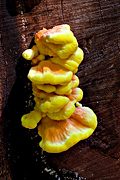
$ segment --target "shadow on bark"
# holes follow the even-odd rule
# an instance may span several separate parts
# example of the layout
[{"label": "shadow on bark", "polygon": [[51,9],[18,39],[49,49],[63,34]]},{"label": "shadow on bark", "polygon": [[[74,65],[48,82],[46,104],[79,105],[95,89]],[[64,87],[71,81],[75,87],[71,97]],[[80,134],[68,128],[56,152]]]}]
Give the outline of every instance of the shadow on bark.
[{"label": "shadow on bark", "polygon": [[36,6],[42,1],[40,0],[7,0],[6,3],[6,7],[8,11],[11,16],[15,16],[19,14],[22,14],[30,12],[34,7],[35,6]]}]

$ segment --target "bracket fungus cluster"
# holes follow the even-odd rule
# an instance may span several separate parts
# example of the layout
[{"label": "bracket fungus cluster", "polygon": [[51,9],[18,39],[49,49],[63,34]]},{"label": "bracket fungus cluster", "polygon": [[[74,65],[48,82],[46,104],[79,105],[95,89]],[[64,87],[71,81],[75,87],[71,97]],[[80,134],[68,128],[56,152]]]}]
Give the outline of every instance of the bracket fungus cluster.
[{"label": "bracket fungus cluster", "polygon": [[44,28],[35,34],[35,45],[30,49],[25,50],[22,55],[27,60],[31,60],[32,67],[29,71],[28,76],[29,79],[32,83],[32,89],[34,97],[35,105],[33,110],[27,114],[23,115],[21,119],[22,125],[26,128],[31,129],[38,128],[38,133],[41,137],[40,146],[44,151],[51,153],[59,153],[67,150],[81,140],[88,138],[94,131],[97,125],[97,118],[94,112],[88,107],[84,107],[79,103],[83,97],[83,91],[79,87],[79,80],[75,73],[77,72],[79,64],[82,62],[84,55],[82,49],[78,48],[78,43],[73,33],[70,29],[70,25],[65,24],[59,25],[47,30]]}]

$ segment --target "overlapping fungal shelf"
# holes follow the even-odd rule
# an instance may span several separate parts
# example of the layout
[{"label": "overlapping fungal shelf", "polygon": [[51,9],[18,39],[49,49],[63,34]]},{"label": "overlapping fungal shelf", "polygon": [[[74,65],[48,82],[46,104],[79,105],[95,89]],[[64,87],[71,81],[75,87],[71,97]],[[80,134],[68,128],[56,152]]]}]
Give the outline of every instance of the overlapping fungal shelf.
[{"label": "overlapping fungal shelf", "polygon": [[83,97],[83,91],[79,87],[79,79],[75,74],[77,71],[79,66],[83,59],[84,55],[83,51],[78,47],[78,43],[73,33],[70,29],[70,25],[65,24],[59,25],[47,30],[44,28],[35,34],[35,45],[30,49],[28,49],[23,52],[23,57],[27,60],[31,60],[32,67],[29,71],[28,76],[29,79],[32,83],[32,89],[34,97],[35,105],[33,110],[27,114],[23,115],[21,119],[22,125],[26,128],[31,129],[38,128],[38,133],[42,138],[39,144],[42,149],[47,152],[52,153],[59,153],[67,150],[81,140],[88,138],[94,131],[97,125],[97,118],[94,112],[88,107],[84,107],[79,103]]}]

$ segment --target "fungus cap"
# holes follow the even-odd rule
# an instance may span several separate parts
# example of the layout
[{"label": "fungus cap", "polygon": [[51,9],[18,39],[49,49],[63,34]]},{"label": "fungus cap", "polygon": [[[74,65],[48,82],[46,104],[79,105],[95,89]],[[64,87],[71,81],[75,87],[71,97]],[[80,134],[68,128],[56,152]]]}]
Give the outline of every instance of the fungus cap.
[{"label": "fungus cap", "polygon": [[33,67],[29,70],[28,77],[33,83],[38,84],[48,84],[55,85],[63,83],[67,83],[67,82],[71,81],[73,74],[72,72],[64,68],[59,65],[55,64],[48,60],[49,61],[41,61],[38,66]]},{"label": "fungus cap", "polygon": [[52,153],[59,153],[67,150],[78,142],[87,138],[93,133],[95,129],[97,124],[97,120],[96,116],[93,111],[89,108],[85,107],[78,107],[71,117],[66,120],[62,121],[55,121],[47,117],[43,118],[40,123],[38,127],[38,133],[42,138],[42,139],[39,144],[42,149],[47,152]]}]

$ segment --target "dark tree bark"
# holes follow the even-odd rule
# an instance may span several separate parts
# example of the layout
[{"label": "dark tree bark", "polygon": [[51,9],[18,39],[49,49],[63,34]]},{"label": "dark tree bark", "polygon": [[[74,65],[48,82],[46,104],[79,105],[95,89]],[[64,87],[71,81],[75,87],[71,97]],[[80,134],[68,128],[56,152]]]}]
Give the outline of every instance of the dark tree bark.
[{"label": "dark tree bark", "polygon": [[64,168],[71,170],[76,171],[88,179],[98,180],[103,179],[120,179],[120,108],[119,110],[120,102],[120,25],[120,7],[119,0],[81,0],[83,1],[76,0],[72,1],[66,0],[43,0],[39,1],[21,0],[20,1],[14,0],[1,0],[0,5],[0,17],[1,21],[0,36],[1,40],[0,49],[0,97],[0,111],[1,115],[0,124],[0,180],[11,179],[11,169],[7,154],[7,143],[4,136],[4,114],[3,112],[8,100],[12,88],[15,82],[16,76],[15,68],[17,63],[17,59],[20,57],[23,50],[28,48],[33,36],[33,34],[44,27],[49,28],[59,24],[67,23],[69,24],[85,54],[84,60],[80,66],[77,74],[80,79],[80,86],[83,90],[84,96],[82,103],[87,106],[91,107],[96,113],[98,117],[98,126],[94,134],[89,139],[79,143],[69,150],[60,154],[52,154],[48,155],[48,161],[53,167]]}]

